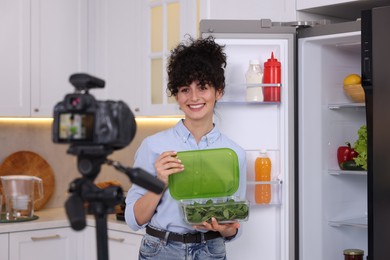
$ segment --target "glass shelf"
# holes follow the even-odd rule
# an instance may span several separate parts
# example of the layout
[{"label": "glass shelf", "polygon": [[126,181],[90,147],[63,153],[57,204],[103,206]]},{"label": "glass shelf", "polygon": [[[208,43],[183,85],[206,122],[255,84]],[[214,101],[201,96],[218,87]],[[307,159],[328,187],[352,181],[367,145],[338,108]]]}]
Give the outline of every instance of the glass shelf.
[{"label": "glass shelf", "polygon": [[328,170],[328,173],[332,175],[338,175],[336,176],[345,175],[352,175],[367,176],[367,171],[360,171],[344,170]]},{"label": "glass shelf", "polygon": [[368,217],[366,216],[361,216],[359,217],[346,219],[336,220],[332,220],[328,222],[330,226],[337,227],[350,227],[367,228],[368,224]]},{"label": "glass shelf", "polygon": [[328,104],[328,108],[332,110],[347,109],[356,109],[358,110],[365,109],[365,103],[339,103],[337,104]]}]

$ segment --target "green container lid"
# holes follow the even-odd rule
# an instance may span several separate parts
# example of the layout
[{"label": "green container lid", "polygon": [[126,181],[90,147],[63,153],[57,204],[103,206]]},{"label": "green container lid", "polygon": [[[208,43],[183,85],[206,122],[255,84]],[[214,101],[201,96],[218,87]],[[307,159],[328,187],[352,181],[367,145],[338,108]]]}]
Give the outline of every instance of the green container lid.
[{"label": "green container lid", "polygon": [[169,176],[168,185],[171,196],[177,200],[203,198],[211,198],[227,196],[231,196],[237,191],[239,183],[239,167],[237,154],[232,149],[226,148],[220,148],[218,149],[198,150],[178,152],[177,157],[181,160],[184,167],[184,171],[179,173],[173,174]]}]

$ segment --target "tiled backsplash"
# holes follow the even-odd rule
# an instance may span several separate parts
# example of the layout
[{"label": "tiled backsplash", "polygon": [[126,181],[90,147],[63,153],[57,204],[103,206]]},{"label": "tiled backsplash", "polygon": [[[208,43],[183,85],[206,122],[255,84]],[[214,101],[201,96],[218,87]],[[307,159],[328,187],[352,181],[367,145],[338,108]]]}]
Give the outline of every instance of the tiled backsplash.
[{"label": "tiled backsplash", "polygon": [[[69,185],[73,180],[82,176],[77,169],[77,156],[67,154],[68,144],[53,144],[51,137],[51,120],[34,121],[24,120],[0,120],[0,142],[1,146],[0,153],[0,162],[2,163],[5,158],[11,154],[18,151],[31,151],[38,154],[47,161],[54,171],[55,179],[55,187],[53,195],[44,208],[53,208],[62,207],[68,196],[67,192]],[[178,119],[165,120],[157,119],[137,119],[137,132],[135,138],[126,148],[119,150],[108,156],[108,158],[119,161],[124,165],[131,167],[133,163],[134,154],[141,142],[145,137],[174,125]],[[108,180],[115,180],[119,181],[126,192],[132,184],[126,175],[117,171],[112,167],[103,165],[96,181],[97,182]]]}]

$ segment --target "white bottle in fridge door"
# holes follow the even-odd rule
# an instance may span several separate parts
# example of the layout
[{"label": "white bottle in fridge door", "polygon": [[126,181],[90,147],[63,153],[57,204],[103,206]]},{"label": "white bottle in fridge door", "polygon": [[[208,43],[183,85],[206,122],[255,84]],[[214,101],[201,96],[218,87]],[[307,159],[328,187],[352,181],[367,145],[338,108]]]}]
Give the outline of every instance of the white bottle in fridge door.
[{"label": "white bottle in fridge door", "polygon": [[250,60],[249,67],[245,75],[246,79],[246,100],[249,101],[259,101],[259,102],[263,101],[263,94],[261,85],[263,78],[263,74],[261,66],[260,68],[260,64],[259,60],[253,59],[254,60]]}]

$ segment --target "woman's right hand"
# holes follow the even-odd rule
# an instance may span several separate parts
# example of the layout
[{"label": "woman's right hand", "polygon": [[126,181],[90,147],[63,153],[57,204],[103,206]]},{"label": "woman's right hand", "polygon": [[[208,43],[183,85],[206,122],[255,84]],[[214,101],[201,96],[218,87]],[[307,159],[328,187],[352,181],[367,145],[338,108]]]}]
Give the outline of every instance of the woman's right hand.
[{"label": "woman's right hand", "polygon": [[161,153],[159,157],[156,160],[154,165],[156,170],[157,176],[158,178],[166,184],[168,183],[168,176],[176,173],[181,172],[184,170],[184,166],[181,162],[181,160],[177,158],[177,152],[173,151],[168,151]]}]

